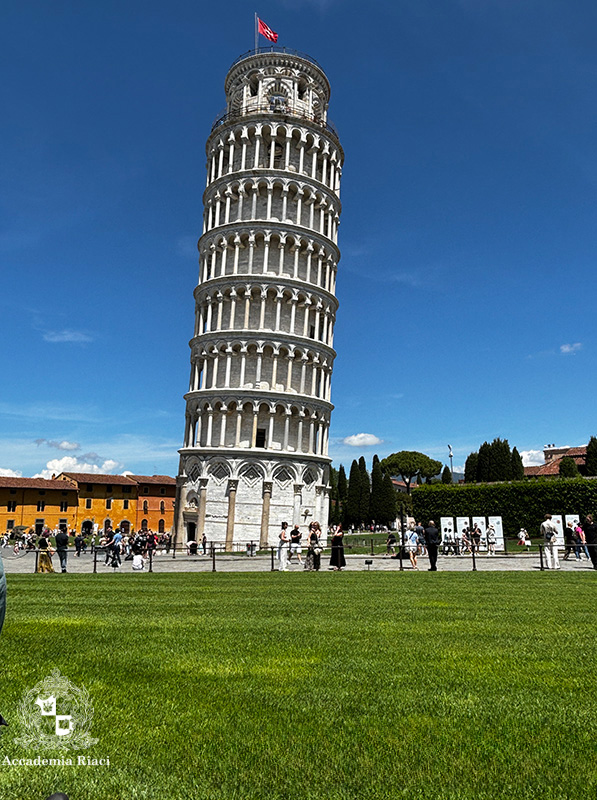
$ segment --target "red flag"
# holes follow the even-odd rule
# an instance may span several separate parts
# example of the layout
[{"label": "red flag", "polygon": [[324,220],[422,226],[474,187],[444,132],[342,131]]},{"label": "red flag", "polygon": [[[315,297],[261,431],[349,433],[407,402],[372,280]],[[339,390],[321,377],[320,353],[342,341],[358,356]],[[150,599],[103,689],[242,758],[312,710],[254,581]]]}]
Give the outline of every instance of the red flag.
[{"label": "red flag", "polygon": [[276,43],[278,39],[278,34],[275,32],[265,23],[258,17],[258,33],[262,35],[269,40]]}]

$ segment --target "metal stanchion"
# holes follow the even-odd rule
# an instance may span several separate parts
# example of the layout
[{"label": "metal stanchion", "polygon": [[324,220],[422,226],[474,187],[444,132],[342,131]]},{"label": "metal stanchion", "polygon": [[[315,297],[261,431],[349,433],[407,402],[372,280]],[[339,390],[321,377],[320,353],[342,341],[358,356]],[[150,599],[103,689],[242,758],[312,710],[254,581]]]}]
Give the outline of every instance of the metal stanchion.
[{"label": "metal stanchion", "polygon": [[508,553],[507,542],[507,536],[505,535],[503,536],[504,548],[504,553],[506,554]]},{"label": "metal stanchion", "polygon": [[149,572],[153,572],[153,548],[149,547]]},{"label": "metal stanchion", "polygon": [[472,571],[477,571],[476,563],[475,546],[474,540],[472,543],[472,562],[473,566],[472,567]]},{"label": "metal stanchion", "polygon": [[275,571],[275,564],[274,547],[272,547],[270,548],[271,552],[271,571]]},{"label": "metal stanchion", "polygon": [[403,509],[401,505],[400,514],[400,532],[399,555],[399,570],[403,572],[403,559],[404,537],[404,526]]},{"label": "metal stanchion", "polygon": [[371,553],[372,557],[375,553],[374,552],[374,541],[372,537],[370,541],[371,549]]},{"label": "metal stanchion", "polygon": [[39,550],[37,548],[35,551],[35,567],[34,572],[37,573],[38,569]]},{"label": "metal stanchion", "polygon": [[212,553],[212,572],[216,572],[216,547],[214,542],[213,541],[211,545]]},{"label": "metal stanchion", "polygon": [[540,571],[544,571],[545,567],[544,566],[544,557],[543,548],[544,548],[543,544],[539,544],[540,565]]},{"label": "metal stanchion", "polygon": [[97,550],[95,547],[93,550],[93,573],[96,574],[97,572]]}]

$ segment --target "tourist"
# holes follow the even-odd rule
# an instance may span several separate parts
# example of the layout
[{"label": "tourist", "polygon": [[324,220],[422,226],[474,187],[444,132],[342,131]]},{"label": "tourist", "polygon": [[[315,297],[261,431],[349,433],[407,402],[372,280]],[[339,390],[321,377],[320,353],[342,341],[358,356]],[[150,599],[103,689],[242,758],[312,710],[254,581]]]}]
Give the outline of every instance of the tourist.
[{"label": "tourist", "polygon": [[207,537],[205,533],[203,533],[201,541],[203,553],[203,555],[207,555]]},{"label": "tourist", "polygon": [[568,522],[564,531],[565,555],[564,553],[563,560],[568,560],[570,553],[574,552],[577,560],[580,560],[580,553],[577,544],[577,537],[573,528],[573,522]]},{"label": "tourist", "polygon": [[[421,555],[426,555],[425,530],[421,522],[418,522],[415,528],[419,541],[420,548],[418,553]],[[404,538],[402,538],[402,543],[404,543]]]},{"label": "tourist", "polygon": [[425,532],[425,538],[427,550],[429,557],[430,566],[429,571],[437,571],[437,564],[438,550],[440,542],[440,535],[434,521],[430,520]]},{"label": "tourist", "polygon": [[496,534],[494,526],[490,524],[488,527],[487,532],[488,556],[495,556],[496,552]]},{"label": "tourist", "polygon": [[552,514],[546,514],[544,520],[541,524],[540,529],[544,544],[544,548],[547,565],[547,569],[560,569],[557,544],[557,527],[552,521]]},{"label": "tourist", "polygon": [[84,540],[81,534],[77,534],[74,540],[76,553],[74,554],[78,557],[80,557],[83,545]]},{"label": "tourist", "polygon": [[55,538],[56,548],[59,557],[62,574],[67,572],[67,561],[69,542],[69,536],[67,532],[60,529]]},{"label": "tourist", "polygon": [[306,570],[311,571],[313,570],[320,571],[322,547],[320,540],[321,531],[318,523],[312,521],[309,526],[308,541],[308,547],[305,566]]},{"label": "tourist", "polygon": [[406,548],[408,552],[411,565],[414,570],[418,570],[417,563],[417,557],[419,549],[419,538],[415,527],[410,526],[406,533]]},{"label": "tourist", "polygon": [[472,539],[472,544],[475,549],[475,553],[479,554],[480,550],[481,536],[482,536],[481,531],[478,525],[475,525],[472,531],[471,537]]},{"label": "tourist", "polygon": [[330,567],[335,571],[341,571],[346,565],[343,541],[344,533],[341,524],[339,524],[336,529],[332,537],[331,544],[331,550]]},{"label": "tourist", "polygon": [[54,571],[52,560],[53,551],[46,536],[42,535],[39,539],[38,543],[39,553],[37,571],[39,573],[53,573]]},{"label": "tourist", "polygon": [[594,523],[592,515],[588,514],[586,517],[582,527],[585,535],[586,542],[593,567],[593,569],[597,569],[597,524]]},{"label": "tourist", "polygon": [[297,557],[298,563],[302,565],[303,563],[301,556],[302,550],[301,542],[302,534],[300,530],[298,525],[295,525],[290,535],[291,538],[290,555],[291,558],[294,553]]},{"label": "tourist", "polygon": [[132,564],[132,569],[135,571],[140,571],[144,570],[145,566],[145,560],[143,556],[139,551],[133,555]]},{"label": "tourist", "polygon": [[386,543],[386,554],[384,554],[384,557],[392,556],[395,554],[397,542],[395,534],[393,531],[390,531],[387,538]]},{"label": "tourist", "polygon": [[587,547],[585,534],[581,526],[577,523],[575,527],[575,531],[578,537],[579,541],[579,552],[581,549],[584,553],[587,560],[590,560],[590,556],[589,551]]},{"label": "tourist", "polygon": [[465,526],[462,531],[461,537],[462,545],[465,549],[467,554],[472,554],[470,532],[468,526]]},{"label": "tourist", "polygon": [[279,571],[288,571],[288,558],[289,538],[287,532],[288,522],[282,522],[279,537],[278,553]]}]

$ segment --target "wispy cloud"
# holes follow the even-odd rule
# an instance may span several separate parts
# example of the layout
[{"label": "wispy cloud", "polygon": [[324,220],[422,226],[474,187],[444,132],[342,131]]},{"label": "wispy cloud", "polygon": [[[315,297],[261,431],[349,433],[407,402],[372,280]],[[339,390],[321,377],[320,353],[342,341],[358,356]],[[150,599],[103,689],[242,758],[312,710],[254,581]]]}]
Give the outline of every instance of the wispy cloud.
[{"label": "wispy cloud", "polygon": [[93,341],[93,337],[84,332],[71,329],[64,329],[59,331],[48,331],[43,334],[43,338],[46,342],[53,343],[88,343]]},{"label": "wispy cloud", "polygon": [[97,409],[87,406],[55,405],[51,403],[39,403],[29,405],[22,403],[0,401],[0,416],[38,420],[53,420],[73,422],[100,423],[106,423],[98,415]]},{"label": "wispy cloud", "polygon": [[582,347],[582,343],[578,342],[577,343],[567,344],[562,344],[560,347],[560,353],[567,355],[573,355],[580,351]]},{"label": "wispy cloud", "polygon": [[61,441],[49,440],[42,438],[34,440],[35,444],[39,446],[43,444],[49,447],[65,451],[75,451],[80,449],[80,444],[76,442],[70,442],[66,440]]},{"label": "wispy cloud", "polygon": [[367,433],[359,433],[343,438],[343,444],[355,447],[366,447],[380,444],[384,441],[373,434]]}]

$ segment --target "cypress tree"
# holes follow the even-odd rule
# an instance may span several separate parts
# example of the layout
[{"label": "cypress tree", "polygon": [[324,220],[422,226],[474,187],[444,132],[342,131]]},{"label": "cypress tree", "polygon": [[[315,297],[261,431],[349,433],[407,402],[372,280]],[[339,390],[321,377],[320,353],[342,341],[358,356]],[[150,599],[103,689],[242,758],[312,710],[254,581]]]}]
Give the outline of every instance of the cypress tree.
[{"label": "cypress tree", "polygon": [[382,481],[382,510],[380,514],[379,520],[381,524],[388,525],[396,519],[397,513],[397,493],[392,482],[390,474],[386,472]]},{"label": "cypress tree", "polygon": [[465,483],[473,483],[477,481],[478,459],[478,452],[472,452],[467,458],[465,464],[465,470],[464,479]]},{"label": "cypress tree", "polygon": [[586,449],[585,469],[584,471],[587,476],[597,476],[597,438],[593,436],[590,439]]},{"label": "cypress tree", "polygon": [[511,460],[511,480],[522,480],[524,477],[524,467],[522,459],[516,447],[514,447],[512,451]]},{"label": "cypress tree", "polygon": [[369,474],[366,467],[365,457],[361,456],[358,463],[361,479],[361,489],[359,509],[359,516],[360,522],[366,524],[370,522],[370,500],[371,490]]},{"label": "cypress tree", "polygon": [[441,478],[441,482],[444,484],[451,484],[452,482],[452,475],[449,467],[446,465],[443,470],[442,473]]},{"label": "cypress tree", "polygon": [[350,470],[347,492],[346,511],[346,521],[347,525],[358,525],[360,521],[361,476],[361,473],[357,461],[353,460]]},{"label": "cypress tree", "polygon": [[477,461],[477,469],[476,482],[487,482],[490,480],[491,460],[491,446],[487,441],[483,443],[479,449]]},{"label": "cypress tree", "polygon": [[507,439],[495,438],[490,446],[490,458],[489,481],[506,481],[511,479],[512,458],[509,443]]},{"label": "cypress tree", "polygon": [[339,466],[337,488],[338,498],[342,511],[345,509],[346,503],[348,486],[346,474],[343,464]]},{"label": "cypress tree", "polygon": [[371,521],[380,524],[384,524],[384,507],[383,484],[383,474],[378,457],[374,455],[371,476],[371,489],[369,517]]}]

